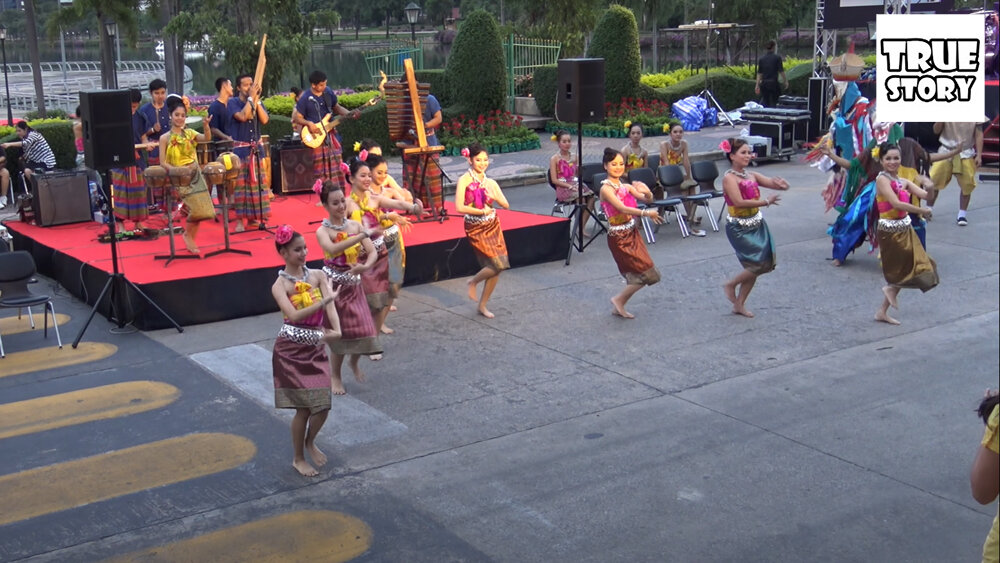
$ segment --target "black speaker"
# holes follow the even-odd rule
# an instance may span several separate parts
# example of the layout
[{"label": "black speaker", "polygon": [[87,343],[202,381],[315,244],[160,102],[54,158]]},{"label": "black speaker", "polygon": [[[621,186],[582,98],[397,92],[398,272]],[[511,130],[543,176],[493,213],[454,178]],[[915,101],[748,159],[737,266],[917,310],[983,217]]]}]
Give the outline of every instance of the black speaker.
[{"label": "black speaker", "polygon": [[133,136],[130,90],[115,90],[80,92],[80,103],[86,167],[97,170],[105,170],[135,165],[135,152]]},{"label": "black speaker", "polygon": [[279,185],[281,193],[286,194],[311,191],[315,180],[313,150],[300,143],[291,143],[272,148],[272,189]]},{"label": "black speaker", "polygon": [[605,59],[560,59],[558,63],[558,88],[556,104],[556,118],[562,122],[582,123],[603,121],[605,115],[604,111],[605,95],[604,87],[605,77]]},{"label": "black speaker", "polygon": [[44,174],[34,174],[32,182],[32,204],[37,224],[41,226],[49,226],[88,221],[93,221],[87,171],[73,171],[66,173]]},{"label": "black speaker", "polygon": [[809,79],[808,92],[808,107],[810,114],[809,124],[807,132],[808,139],[815,140],[827,132],[829,124],[829,118],[827,110],[830,101],[827,97],[827,90],[830,78],[814,77]]}]

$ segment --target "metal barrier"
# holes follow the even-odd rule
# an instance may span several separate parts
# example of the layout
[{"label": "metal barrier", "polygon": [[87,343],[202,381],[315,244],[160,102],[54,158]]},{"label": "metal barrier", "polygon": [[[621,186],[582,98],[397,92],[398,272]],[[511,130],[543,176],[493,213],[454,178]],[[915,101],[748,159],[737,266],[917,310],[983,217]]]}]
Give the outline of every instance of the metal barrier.
[{"label": "metal barrier", "polygon": [[507,94],[507,106],[510,111],[514,110],[515,97],[526,94],[528,90],[527,80],[531,78],[535,69],[541,66],[557,64],[561,47],[561,43],[557,41],[519,37],[512,34],[504,42],[504,49],[508,83]]},{"label": "metal barrier", "polygon": [[393,40],[387,48],[364,52],[365,62],[371,78],[373,85],[377,85],[381,79],[380,71],[385,73],[390,80],[398,80],[404,75],[404,60],[408,58],[412,59],[415,70],[423,70],[423,50],[419,43],[408,41]]}]

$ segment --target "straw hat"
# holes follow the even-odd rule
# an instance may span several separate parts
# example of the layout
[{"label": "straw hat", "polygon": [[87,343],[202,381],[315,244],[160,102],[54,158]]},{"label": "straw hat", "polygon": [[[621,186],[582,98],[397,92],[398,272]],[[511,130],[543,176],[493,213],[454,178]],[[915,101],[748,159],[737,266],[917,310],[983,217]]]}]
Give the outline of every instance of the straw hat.
[{"label": "straw hat", "polygon": [[864,68],[865,64],[862,58],[852,52],[848,52],[833,59],[830,63],[830,67],[833,79],[840,81],[852,81],[857,80]]}]

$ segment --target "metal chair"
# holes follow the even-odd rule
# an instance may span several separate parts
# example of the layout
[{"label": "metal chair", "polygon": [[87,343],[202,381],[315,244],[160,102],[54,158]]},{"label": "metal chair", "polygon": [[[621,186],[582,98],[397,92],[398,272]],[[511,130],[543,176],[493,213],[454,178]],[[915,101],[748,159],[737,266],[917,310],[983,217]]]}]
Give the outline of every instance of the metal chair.
[{"label": "metal chair", "polygon": [[[0,253],[0,308],[28,308],[29,318],[31,314],[30,307],[44,304],[45,308],[43,313],[44,323],[44,332],[43,336],[47,338],[47,313],[51,313],[54,328],[59,348],[63,348],[51,296],[34,294],[28,289],[28,285],[36,273],[36,266],[30,253],[26,251],[17,251],[8,253]],[[0,358],[5,357],[2,340],[0,336]]]},{"label": "metal chair", "polygon": [[658,175],[660,182],[664,187],[667,195],[676,197],[680,197],[686,202],[690,202],[696,205],[705,207],[707,215],[714,231],[719,231],[718,224],[708,202],[716,196],[708,192],[689,195],[681,193],[684,179],[684,169],[679,165],[665,165],[658,168]]},{"label": "metal chair", "polygon": [[649,154],[647,158],[647,168],[648,168],[654,171],[658,169],[660,161],[660,157],[658,153],[656,154]]},{"label": "metal chair", "polygon": [[721,221],[724,212],[727,206],[723,205],[718,215],[718,219],[714,220],[708,200],[725,196],[722,190],[715,189],[715,182],[719,175],[718,169],[713,161],[697,161],[691,163],[692,171],[692,177],[699,185],[699,195],[706,194],[710,196],[704,204],[709,212],[708,215],[712,219],[713,229],[718,231],[718,221]]},{"label": "metal chair", "polygon": [[[671,212],[675,214],[682,237],[686,238],[690,233],[687,225],[683,218],[682,205],[684,200],[679,197],[666,195],[662,198],[656,199],[650,204],[640,205],[640,208],[654,208],[659,212]],[[653,170],[648,168],[637,168],[629,172],[629,182],[642,182],[652,189],[657,185],[657,177]],[[648,243],[656,243],[654,234],[657,230],[657,226],[652,223],[648,217],[642,217],[642,223],[644,232]]]}]

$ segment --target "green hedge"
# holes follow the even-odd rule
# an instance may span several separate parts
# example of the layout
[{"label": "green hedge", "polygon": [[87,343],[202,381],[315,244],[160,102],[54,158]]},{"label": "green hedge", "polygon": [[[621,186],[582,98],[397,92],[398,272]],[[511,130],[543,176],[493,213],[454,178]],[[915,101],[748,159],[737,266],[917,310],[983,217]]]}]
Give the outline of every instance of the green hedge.
[{"label": "green hedge", "polygon": [[[709,83],[711,91],[722,107],[728,111],[741,107],[748,101],[753,101],[759,99],[754,91],[755,80],[744,79],[723,69],[715,69],[710,72]],[[665,88],[653,88],[641,83],[638,96],[643,99],[656,99],[671,104],[680,99],[698,94],[705,88],[705,74],[697,74]],[[804,63],[785,72],[789,82],[789,88],[786,94],[794,96],[807,96],[809,80],[812,74],[811,63]]]},{"label": "green hedge", "polygon": [[415,70],[414,74],[417,82],[430,84],[430,91],[438,100],[442,108],[452,105],[447,79],[447,75],[444,69],[426,69],[422,70]]},{"label": "green hedge", "polygon": [[382,102],[373,107],[363,110],[359,119],[344,119],[336,129],[341,136],[344,159],[354,156],[353,144],[367,138],[375,140],[382,148],[384,154],[389,155],[396,151],[395,143],[389,139],[386,104]]},{"label": "green hedge", "polygon": [[587,57],[605,59],[605,102],[617,103],[626,98],[634,98],[639,90],[641,71],[641,61],[636,20],[632,11],[620,5],[612,5],[604,14],[594,30],[592,38],[587,50]]},{"label": "green hedge", "polygon": [[462,107],[465,113],[473,115],[482,114],[505,107],[506,91],[507,85],[504,53],[499,28],[492,15],[482,9],[472,12],[463,22],[453,44],[446,68],[451,104]]},{"label": "green hedge", "polygon": [[556,99],[558,94],[558,65],[545,65],[535,69],[533,79],[534,94],[540,113],[544,116],[554,116]]},{"label": "green hedge", "polygon": [[292,111],[296,103],[291,96],[286,94],[284,95],[279,94],[265,98],[263,103],[267,111],[272,117],[279,116],[291,117]]},{"label": "green hedge", "polygon": [[269,135],[272,143],[276,141],[292,134],[293,130],[290,117],[278,114],[270,114],[268,123],[261,126],[261,135]]}]

